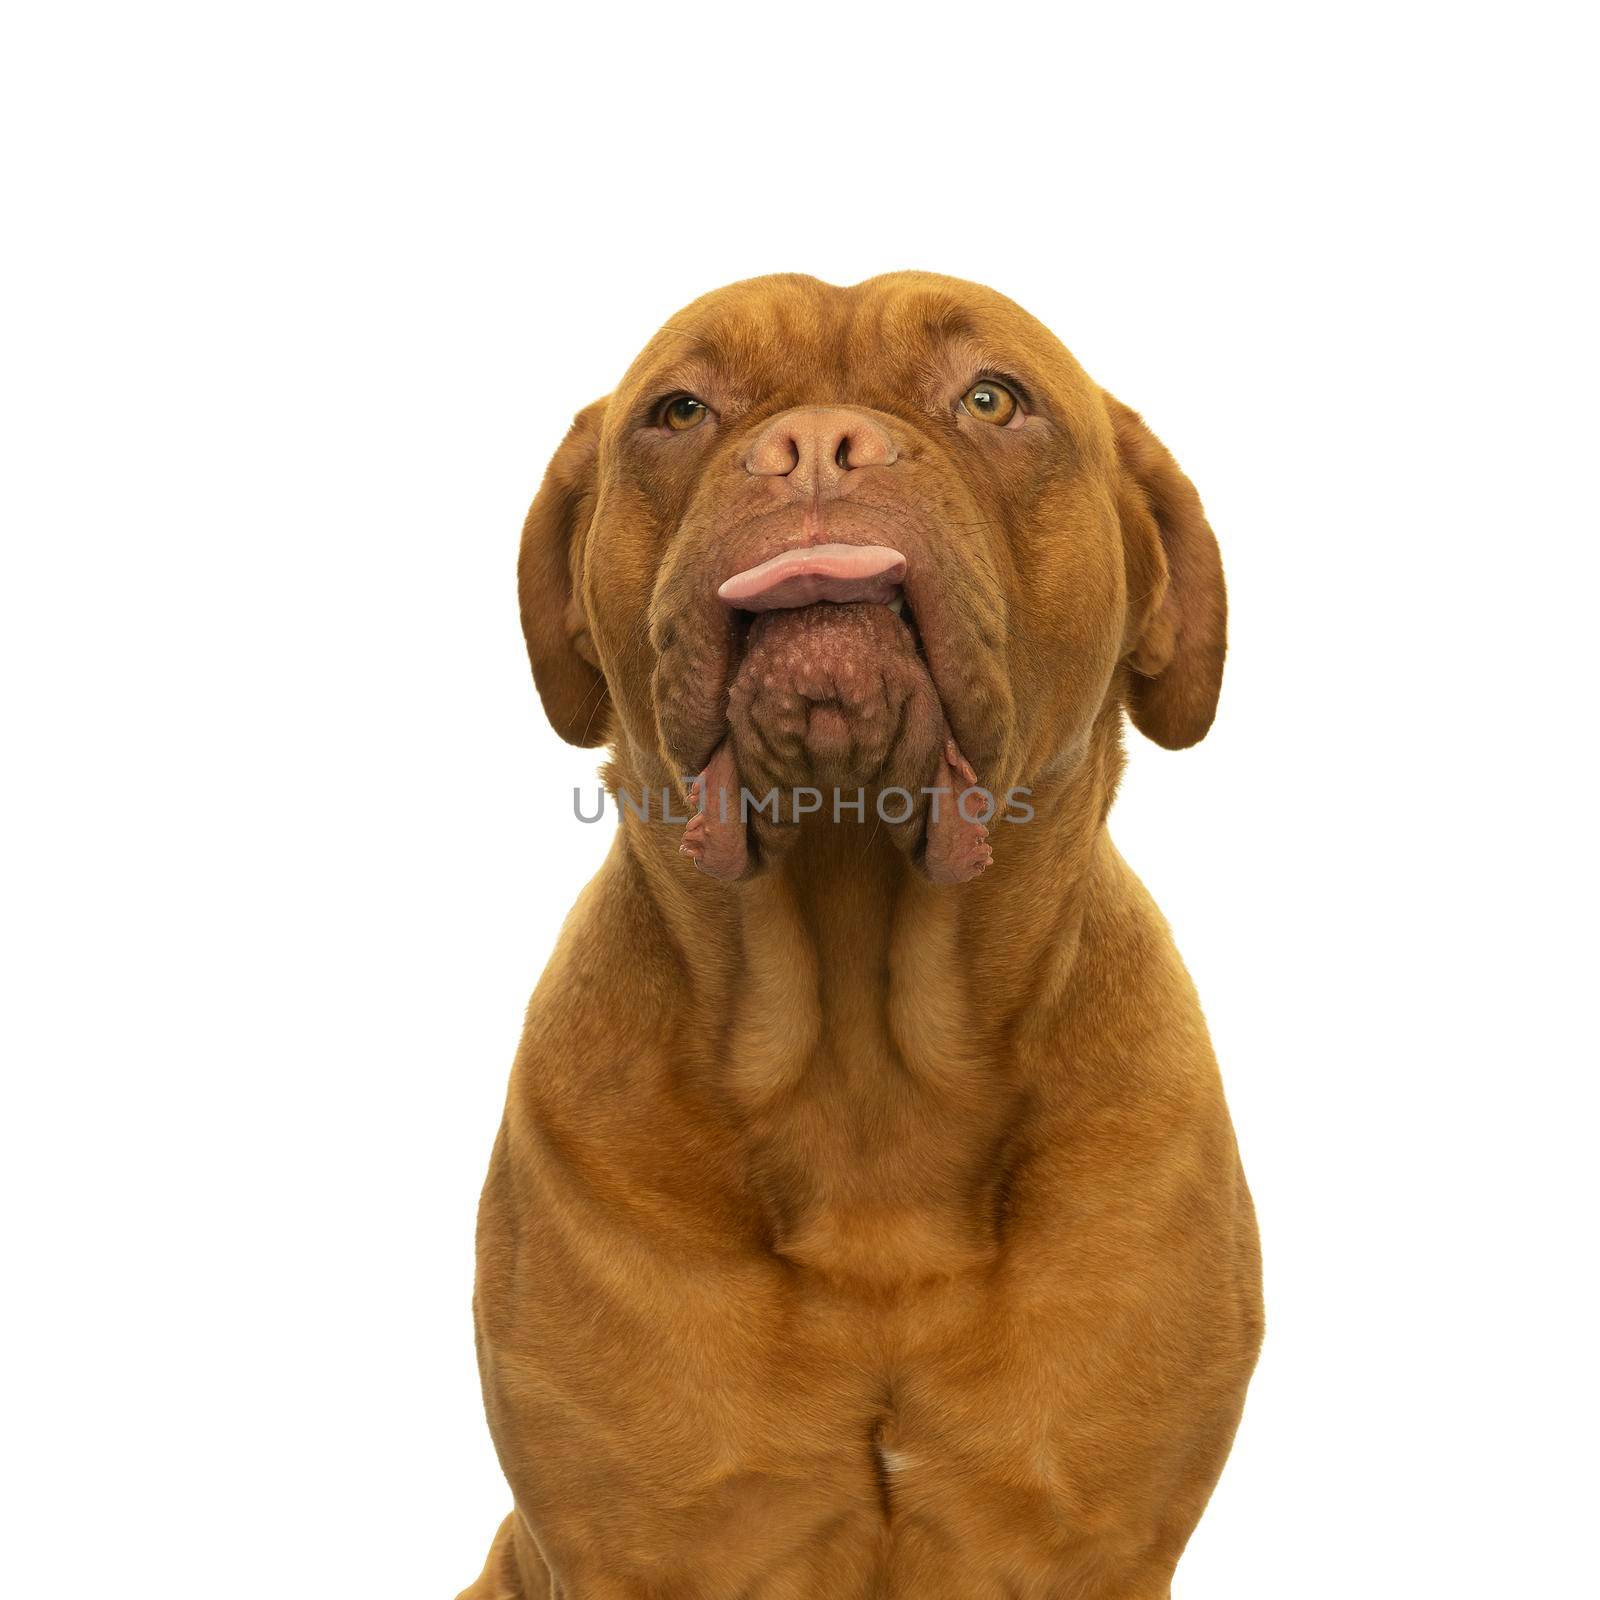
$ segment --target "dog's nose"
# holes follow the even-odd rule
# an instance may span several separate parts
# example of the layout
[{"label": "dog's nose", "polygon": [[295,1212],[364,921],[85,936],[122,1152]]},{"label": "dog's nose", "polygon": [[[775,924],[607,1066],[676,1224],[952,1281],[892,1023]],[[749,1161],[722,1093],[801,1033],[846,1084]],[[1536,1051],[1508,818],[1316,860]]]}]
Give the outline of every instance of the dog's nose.
[{"label": "dog's nose", "polygon": [[808,493],[836,488],[853,469],[892,464],[898,456],[887,430],[864,411],[844,407],[791,409],[772,420],[756,439],[745,458],[745,469],[753,476],[785,477],[796,490]]}]

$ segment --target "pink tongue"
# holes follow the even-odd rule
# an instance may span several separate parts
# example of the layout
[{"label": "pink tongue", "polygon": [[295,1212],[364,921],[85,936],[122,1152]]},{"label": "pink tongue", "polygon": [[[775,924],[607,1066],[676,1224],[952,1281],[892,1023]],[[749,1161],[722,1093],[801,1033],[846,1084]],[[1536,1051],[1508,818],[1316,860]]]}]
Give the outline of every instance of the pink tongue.
[{"label": "pink tongue", "polygon": [[725,580],[717,592],[728,606],[753,611],[801,607],[820,601],[887,603],[895,597],[906,569],[906,557],[890,547],[825,544],[794,548]]}]

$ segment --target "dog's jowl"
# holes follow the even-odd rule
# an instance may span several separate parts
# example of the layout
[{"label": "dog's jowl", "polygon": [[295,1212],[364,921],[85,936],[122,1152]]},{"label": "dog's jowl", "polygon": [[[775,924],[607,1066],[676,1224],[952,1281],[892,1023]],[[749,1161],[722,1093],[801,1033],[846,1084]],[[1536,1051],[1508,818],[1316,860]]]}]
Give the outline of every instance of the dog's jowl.
[{"label": "dog's jowl", "polygon": [[1200,740],[1216,712],[1226,640],[1222,564],[1194,487],[1138,415],[1094,384],[1047,329],[990,289],[910,272],[840,289],[802,276],[753,280],[711,294],[669,319],[609,396],[580,410],[528,513],[518,568],[522,616],[539,697],[563,738],[610,751],[604,777],[619,818],[610,856],[573,911],[531,1004],[481,1204],[475,1313],[487,1417],[515,1502],[468,1597],[581,1600],[1158,1600],[1227,1457],[1262,1334],[1256,1227],[1200,1006],[1162,917],[1110,841],[1105,824],[1122,766],[1123,724],[1174,750]]}]

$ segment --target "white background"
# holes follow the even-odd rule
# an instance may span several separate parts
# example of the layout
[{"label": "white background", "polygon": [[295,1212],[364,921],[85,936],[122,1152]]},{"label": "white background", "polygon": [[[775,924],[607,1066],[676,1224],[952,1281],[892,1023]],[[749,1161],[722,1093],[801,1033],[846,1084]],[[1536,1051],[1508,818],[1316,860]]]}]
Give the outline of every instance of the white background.
[{"label": "white background", "polygon": [[1180,1599],[1574,1593],[1592,1578],[1593,866],[1594,362],[1584,50],[1554,6],[1306,8],[734,7],[700,3],[630,11],[459,6],[39,6],[7,23],[0,94],[4,157],[4,852],[5,1535],[0,1584],[8,1594],[448,1597],[474,1576],[508,1500],[481,1417],[469,1318],[473,1215],[526,996],[610,829],[575,824],[569,795],[597,758],[559,746],[537,710],[513,607],[513,551],[523,509],[572,410],[607,390],[656,325],[705,288],[770,269],[845,281],[914,265],[990,282],[1038,314],[1167,440],[1204,495],[1229,568],[1233,647],[1216,731],[1191,754],[1135,744],[1113,832],[1166,909],[1207,1004],[1264,1230],[1271,1329],[1234,1458],[1177,1578]]}]

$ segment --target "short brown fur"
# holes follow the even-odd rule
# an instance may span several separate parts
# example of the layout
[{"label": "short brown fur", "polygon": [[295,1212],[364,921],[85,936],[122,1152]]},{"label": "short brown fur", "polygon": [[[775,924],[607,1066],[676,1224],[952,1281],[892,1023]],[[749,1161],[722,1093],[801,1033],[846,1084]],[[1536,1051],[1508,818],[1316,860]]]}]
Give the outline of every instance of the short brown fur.
[{"label": "short brown fur", "polygon": [[[940,888],[915,869],[915,845],[848,818],[796,827],[761,871],[730,885],[695,872],[670,825],[625,814],[606,864],[580,898],[532,1000],[481,1205],[475,1311],[488,1421],[516,1502],[466,1600],[944,1600],[1159,1600],[1229,1451],[1262,1333],[1256,1227],[1200,1006],[1161,915],[1107,838],[1125,715],[1163,746],[1191,745],[1210,725],[1221,677],[1226,607],[1216,546],[1192,486],[1135,414],[1099,390],[1043,327],[993,291],[927,274],[899,274],[843,289],[796,277],[753,280],[696,301],[652,341],[613,395],[582,412],[529,513],[520,572],[523,616],[540,695],[557,730],[576,743],[609,742],[611,791],[683,790],[726,717],[726,646],[707,585],[743,535],[741,440],[786,406],[861,406],[894,432],[902,462],[873,470],[870,526],[906,525],[904,548],[938,577],[927,651],[955,731],[988,788],[1030,787],[1033,821],[993,827],[994,863],[972,883]],[[971,425],[951,404],[980,371],[1019,380],[1031,417],[1011,438]],[[717,414],[705,438],[667,441],[649,428],[652,401],[677,389],[701,393]]]}]

